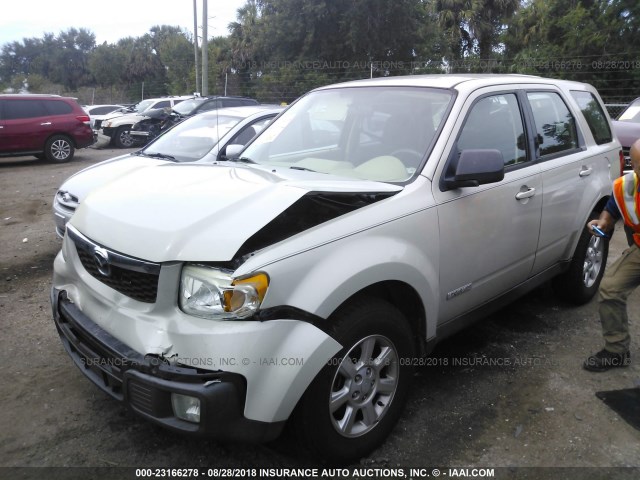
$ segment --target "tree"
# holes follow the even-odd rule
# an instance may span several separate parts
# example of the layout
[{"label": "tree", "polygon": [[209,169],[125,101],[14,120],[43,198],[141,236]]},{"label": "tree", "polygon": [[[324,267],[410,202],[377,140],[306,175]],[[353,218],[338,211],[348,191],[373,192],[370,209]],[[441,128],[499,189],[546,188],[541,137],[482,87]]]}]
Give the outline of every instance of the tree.
[{"label": "tree", "polygon": [[499,37],[507,22],[518,9],[520,5],[519,0],[436,0],[435,7],[439,17],[439,22],[448,39],[449,57],[455,61],[471,55],[478,55],[482,60],[491,58],[499,42]]},{"label": "tree", "polygon": [[194,63],[193,50],[193,46],[186,33],[177,27],[164,25],[160,26],[155,26],[150,29],[150,34],[153,47],[161,63],[165,68],[168,85],[168,91],[173,94],[180,94],[186,92],[195,91],[195,79],[193,75]]}]

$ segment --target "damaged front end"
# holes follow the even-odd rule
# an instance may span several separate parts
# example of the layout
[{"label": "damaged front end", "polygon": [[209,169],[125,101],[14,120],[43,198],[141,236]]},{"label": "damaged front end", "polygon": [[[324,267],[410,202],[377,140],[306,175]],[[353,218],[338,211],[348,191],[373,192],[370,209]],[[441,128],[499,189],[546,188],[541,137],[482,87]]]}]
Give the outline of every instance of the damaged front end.
[{"label": "damaged front end", "polygon": [[140,143],[145,144],[150,142],[162,133],[181,121],[182,117],[168,108],[153,109],[144,113],[145,118],[139,121],[132,126],[129,133],[135,139]]},{"label": "damaged front end", "polygon": [[81,372],[103,391],[129,407],[136,413],[153,422],[175,431],[234,440],[268,441],[278,436],[285,422],[264,422],[249,420],[243,416],[247,387],[246,379],[242,375],[221,370],[213,371],[177,364],[157,355],[142,355],[101,328],[92,321],[70,300],[65,292],[53,289],[51,299],[55,324],[65,349]]}]

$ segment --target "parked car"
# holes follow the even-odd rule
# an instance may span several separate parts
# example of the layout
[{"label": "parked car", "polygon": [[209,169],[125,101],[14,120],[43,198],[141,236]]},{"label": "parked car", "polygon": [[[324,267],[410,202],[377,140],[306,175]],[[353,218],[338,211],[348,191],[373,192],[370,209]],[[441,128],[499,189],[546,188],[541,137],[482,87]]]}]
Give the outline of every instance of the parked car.
[{"label": "parked car", "polygon": [[140,102],[133,107],[130,112],[114,115],[95,124],[94,129],[96,130],[97,142],[98,147],[104,147],[108,145],[113,145],[119,148],[129,148],[135,146],[135,141],[130,137],[129,131],[133,125],[145,117],[143,115],[147,110],[163,108],[171,108],[183,101],[194,98],[192,94],[191,96],[185,96],[167,97],[147,99]]},{"label": "parked car", "polygon": [[90,119],[90,124],[91,128],[94,128],[95,122],[98,119],[102,120],[106,118],[110,118],[109,114],[112,118],[113,114],[123,113],[129,109],[123,105],[109,104],[107,105],[87,105],[83,106],[84,111],[89,115]]},{"label": "parked car", "polygon": [[284,107],[264,106],[257,106],[248,107],[225,108],[212,112],[208,112],[184,122],[139,151],[107,160],[84,169],[67,179],[58,190],[53,200],[53,212],[57,235],[62,238],[65,232],[65,226],[74,213],[78,206],[91,191],[122,175],[145,166],[158,165],[174,162],[212,163],[219,160],[224,156],[228,145],[243,146],[270,122],[278,114],[282,111]]},{"label": "parked car", "polygon": [[66,162],[73,158],[75,149],[85,148],[94,142],[93,133],[89,125],[89,116],[73,98],[50,95],[41,95],[22,94],[18,95],[0,95],[0,156],[11,156],[34,155],[38,158],[54,162]]},{"label": "parked car", "polygon": [[144,114],[144,118],[134,124],[129,132],[130,136],[141,144],[147,143],[167,129],[189,117],[204,112],[221,108],[259,105],[258,101],[254,99],[243,97],[226,97],[215,96],[211,97],[199,97],[183,101],[171,109],[167,108],[147,110]]},{"label": "parked car", "polygon": [[636,140],[640,139],[640,97],[629,104],[620,114],[617,119],[612,122],[614,132],[622,146],[625,162],[625,170],[632,170],[629,151],[631,146]]},{"label": "parked car", "polygon": [[54,318],[64,347],[82,372],[100,388],[148,420],[177,431],[220,438],[264,441],[276,437],[288,421],[293,435],[319,458],[342,462],[367,455],[385,439],[402,413],[413,374],[412,370],[442,339],[548,280],[559,278],[563,298],[580,304],[595,294],[607,260],[608,242],[590,235],[584,225],[603,208],[619,170],[620,145],[611,134],[609,117],[596,90],[587,84],[528,76],[438,75],[379,78],[323,87],[300,98],[247,145],[235,161],[221,159],[208,165],[173,163],[134,171],[89,194],[74,215],[55,263],[51,297]]}]

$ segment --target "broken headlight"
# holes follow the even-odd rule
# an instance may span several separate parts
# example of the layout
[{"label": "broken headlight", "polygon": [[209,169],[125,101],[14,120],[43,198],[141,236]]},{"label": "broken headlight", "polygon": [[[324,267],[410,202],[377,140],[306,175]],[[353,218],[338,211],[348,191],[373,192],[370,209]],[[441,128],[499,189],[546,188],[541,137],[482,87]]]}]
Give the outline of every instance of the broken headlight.
[{"label": "broken headlight", "polygon": [[233,278],[227,272],[210,267],[198,265],[185,265],[182,271],[179,298],[179,304],[182,311],[190,315],[208,319],[242,319],[252,316],[258,309],[267,291],[269,280],[266,274],[258,273],[247,277]]}]

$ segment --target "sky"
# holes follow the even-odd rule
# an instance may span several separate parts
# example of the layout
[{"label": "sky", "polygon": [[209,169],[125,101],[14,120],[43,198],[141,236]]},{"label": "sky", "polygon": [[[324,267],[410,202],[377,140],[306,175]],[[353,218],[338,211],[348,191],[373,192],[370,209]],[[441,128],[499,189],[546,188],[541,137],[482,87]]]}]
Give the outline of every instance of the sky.
[{"label": "sky", "polygon": [[[193,33],[193,0],[21,0],[16,2],[4,0],[0,17],[0,47],[7,43],[33,37],[41,38],[45,32],[57,34],[70,28],[85,28],[96,34],[96,44],[115,43],[121,38],[143,36],[153,25],[165,25],[178,26]],[[229,33],[226,25],[236,20],[236,10],[245,4],[245,0],[208,0],[208,37],[225,36]],[[200,37],[201,35],[203,0],[197,0],[197,12]]]}]

